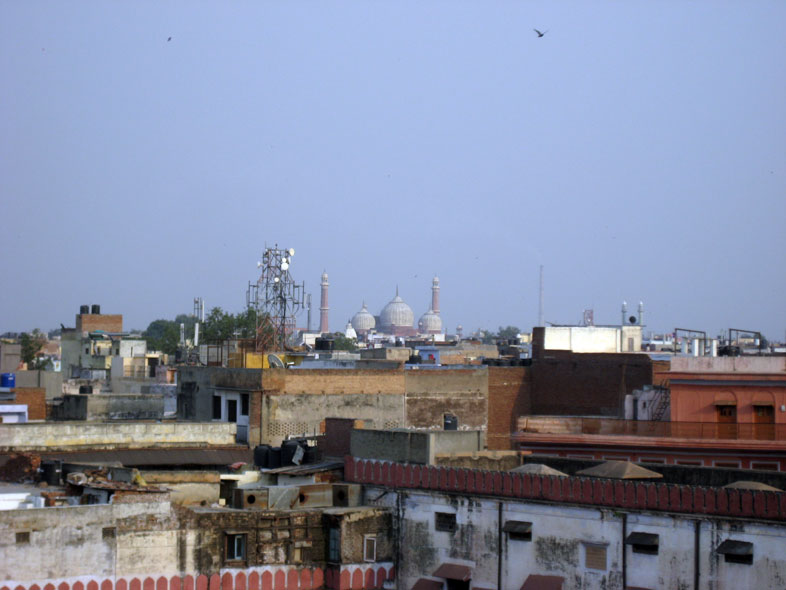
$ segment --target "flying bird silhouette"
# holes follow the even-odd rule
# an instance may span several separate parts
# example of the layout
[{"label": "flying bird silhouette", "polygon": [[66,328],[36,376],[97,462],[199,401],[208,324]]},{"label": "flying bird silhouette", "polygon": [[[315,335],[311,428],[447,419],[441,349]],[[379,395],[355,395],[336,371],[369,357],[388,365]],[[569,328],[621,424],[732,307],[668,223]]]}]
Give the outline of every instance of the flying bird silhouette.
[{"label": "flying bird silhouette", "polygon": [[549,31],[547,30],[541,33],[541,31],[537,29],[533,29],[537,34],[539,39],[540,38],[542,37]]},{"label": "flying bird silhouette", "polygon": [[171,35],[169,38],[168,36],[167,42],[170,42],[172,39]]}]

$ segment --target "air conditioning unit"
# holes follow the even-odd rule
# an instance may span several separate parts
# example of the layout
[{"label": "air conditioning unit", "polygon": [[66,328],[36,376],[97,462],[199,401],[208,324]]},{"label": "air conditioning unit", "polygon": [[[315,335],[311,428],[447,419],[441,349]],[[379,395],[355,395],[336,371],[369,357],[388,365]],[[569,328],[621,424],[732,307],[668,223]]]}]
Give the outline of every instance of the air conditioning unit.
[{"label": "air conditioning unit", "polygon": [[234,507],[238,509],[268,509],[268,490],[264,488],[259,488],[257,489],[236,489],[234,492]]},{"label": "air conditioning unit", "polygon": [[334,484],[332,489],[333,493],[333,507],[355,507],[361,505],[361,486],[358,484]]}]

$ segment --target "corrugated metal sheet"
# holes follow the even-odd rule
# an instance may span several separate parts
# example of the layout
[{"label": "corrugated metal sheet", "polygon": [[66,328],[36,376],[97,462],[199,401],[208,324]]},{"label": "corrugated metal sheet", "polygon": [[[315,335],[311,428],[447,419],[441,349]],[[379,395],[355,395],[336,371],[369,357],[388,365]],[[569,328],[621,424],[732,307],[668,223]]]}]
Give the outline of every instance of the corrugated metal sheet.
[{"label": "corrugated metal sheet", "polygon": [[88,463],[120,463],[125,466],[142,467],[169,465],[183,466],[187,465],[202,466],[227,466],[237,462],[253,463],[253,450],[244,447],[200,449],[196,448],[166,449],[128,449],[94,450],[41,453],[42,460],[48,460],[55,459],[69,462]]},{"label": "corrugated metal sheet", "polygon": [[338,469],[343,469],[344,465],[344,461],[331,461],[325,462],[295,466],[286,466],[267,470],[264,472],[270,474],[299,475],[308,475]]}]

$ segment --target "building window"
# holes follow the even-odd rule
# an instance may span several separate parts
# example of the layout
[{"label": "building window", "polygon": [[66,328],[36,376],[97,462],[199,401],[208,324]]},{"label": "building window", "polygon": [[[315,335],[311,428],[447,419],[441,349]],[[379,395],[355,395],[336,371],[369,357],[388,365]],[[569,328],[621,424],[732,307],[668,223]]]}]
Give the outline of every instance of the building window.
[{"label": "building window", "polygon": [[376,562],[376,535],[364,535],[363,548],[364,546],[364,562]]},{"label": "building window", "polygon": [[779,464],[775,462],[751,462],[751,469],[758,470],[764,470],[779,471]]},{"label": "building window", "polygon": [[242,416],[249,416],[249,394],[241,394],[241,412],[240,412]]},{"label": "building window", "polygon": [[631,545],[634,553],[638,553],[654,555],[658,555],[659,545],[659,535],[650,533],[638,532],[633,532],[625,539],[625,544]]},{"label": "building window", "polygon": [[225,555],[227,561],[245,560],[246,556],[246,534],[226,534],[226,551]]},{"label": "building window", "polygon": [[740,461],[713,461],[713,466],[723,468],[733,468],[737,469],[740,468]]},{"label": "building window", "polygon": [[332,563],[340,563],[340,530],[336,527],[329,528],[328,541],[328,561]]},{"label": "building window", "polygon": [[605,571],[607,569],[606,560],[607,547],[605,545],[585,544],[585,567],[589,569],[601,570]]},{"label": "building window", "polygon": [[30,531],[24,532],[16,532],[15,536],[15,540],[17,544],[30,544]]},{"label": "building window", "polygon": [[509,539],[520,541],[531,541],[532,537],[532,523],[523,521],[511,520],[504,522],[503,531],[508,534]]},{"label": "building window", "polygon": [[456,529],[456,515],[453,513],[436,512],[435,515],[435,531],[454,532]]},{"label": "building window", "polygon": [[753,544],[749,542],[738,541],[729,539],[722,542],[715,551],[723,555],[727,563],[736,563],[749,565],[753,563]]},{"label": "building window", "polygon": [[102,529],[102,539],[105,540],[110,540],[115,539],[116,535],[116,529],[113,527],[105,527],[103,528]]},{"label": "building window", "polygon": [[212,399],[213,405],[212,416],[214,420],[221,420],[222,416],[222,397],[214,395]]}]

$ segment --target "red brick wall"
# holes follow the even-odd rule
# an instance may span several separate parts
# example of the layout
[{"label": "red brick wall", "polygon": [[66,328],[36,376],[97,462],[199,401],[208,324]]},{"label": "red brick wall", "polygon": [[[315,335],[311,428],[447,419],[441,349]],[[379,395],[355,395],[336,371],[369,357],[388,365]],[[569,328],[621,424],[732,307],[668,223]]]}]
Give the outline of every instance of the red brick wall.
[{"label": "red brick wall", "polygon": [[624,416],[624,398],[627,393],[652,383],[653,375],[652,362],[648,356],[639,354],[607,354],[595,353],[583,354],[559,351],[548,351],[542,358],[533,360],[531,385],[532,413],[548,415]]},{"label": "red brick wall", "polygon": [[46,420],[46,390],[43,388],[15,388],[15,401],[2,402],[8,405],[28,405],[28,420]]},{"label": "red brick wall", "polygon": [[102,330],[106,332],[122,332],[123,322],[123,318],[122,314],[111,315],[101,314],[80,314],[76,316],[76,332],[90,332],[98,330]]},{"label": "red brick wall", "polygon": [[488,376],[488,411],[487,444],[489,450],[510,450],[514,448],[510,435],[516,430],[516,421],[519,416],[531,414],[530,381],[530,367],[496,367],[490,366]]}]

